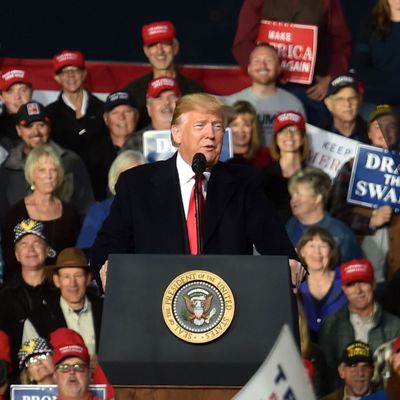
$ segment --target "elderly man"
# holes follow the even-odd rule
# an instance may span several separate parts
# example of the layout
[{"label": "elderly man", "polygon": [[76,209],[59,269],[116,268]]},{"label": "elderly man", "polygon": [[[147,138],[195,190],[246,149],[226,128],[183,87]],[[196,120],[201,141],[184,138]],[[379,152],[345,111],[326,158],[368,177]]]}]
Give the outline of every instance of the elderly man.
[{"label": "elderly man", "polygon": [[91,167],[93,171],[92,178],[94,178],[95,191],[97,199],[104,199],[108,198],[110,194],[107,189],[108,187],[108,174],[112,163],[126,143],[128,139],[134,135],[136,130],[139,115],[136,102],[130,93],[126,91],[116,91],[109,94],[105,100],[103,118],[108,132],[98,136],[96,146],[92,150],[91,158],[92,160]]},{"label": "elderly man", "polygon": [[126,141],[124,149],[131,149],[136,151],[143,152],[143,133],[149,130],[169,130],[171,125],[172,118],[176,103],[180,95],[180,89],[178,83],[175,79],[166,77],[160,77],[149,82],[146,93],[146,105],[148,113],[150,117],[150,124],[138,131]]},{"label": "elderly man", "polygon": [[51,145],[60,157],[63,163],[65,174],[63,186],[60,192],[62,200],[71,205],[82,216],[94,201],[94,198],[89,177],[84,164],[77,154],[69,150],[63,148],[50,139],[51,127],[51,123],[45,109],[42,104],[34,101],[31,101],[21,106],[16,116],[16,128],[21,141],[18,145],[11,150],[7,158],[0,168],[0,217],[3,221],[10,207],[29,193],[29,188],[25,180],[24,171],[25,160],[31,150],[45,144]]},{"label": "elderly man", "polygon": [[362,398],[371,391],[371,381],[374,369],[373,356],[370,348],[367,344],[360,341],[356,341],[347,345],[345,349],[339,365],[338,370],[340,377],[344,382],[344,386],[332,393],[322,398],[321,400],[358,400]]},{"label": "elderly man", "polygon": [[15,253],[17,259],[21,265],[21,277],[15,277],[14,281],[8,283],[0,292],[0,329],[2,329],[10,336],[11,351],[14,367],[13,371],[16,374],[18,370],[17,365],[17,354],[22,342],[24,329],[28,329],[25,322],[34,311],[43,315],[49,315],[49,308],[54,301],[56,290],[45,278],[46,273],[44,264],[49,252],[54,250],[49,248],[46,237],[44,233],[44,225],[40,222],[30,219],[22,221],[14,227]]},{"label": "elderly man", "polygon": [[13,69],[4,70],[0,76],[0,99],[4,105],[0,117],[0,144],[8,151],[20,142],[15,126],[16,124],[15,117],[19,108],[24,104],[31,100],[32,94],[32,82],[25,70],[13,68]]},{"label": "elderly man", "polygon": [[[177,153],[170,159],[145,165],[128,171],[121,175],[116,188],[116,195],[109,216],[98,235],[91,254],[91,266],[97,277],[101,266],[111,253],[184,254],[253,254],[254,246],[260,254],[286,255],[293,259],[298,258],[277,215],[265,196],[260,178],[254,171],[242,166],[219,162],[226,119],[226,108],[222,102],[213,95],[199,93],[184,96],[178,100],[173,116],[171,128],[172,140],[178,149]],[[197,249],[197,234],[193,234],[194,214],[194,175],[191,166],[196,153],[202,153],[205,159],[206,168],[202,181],[202,192],[206,199],[202,229],[203,249]],[[302,276],[302,266],[294,259],[291,264],[293,275],[297,275],[296,285]]]},{"label": "elderly man", "polygon": [[368,142],[368,127],[366,122],[358,113],[361,105],[362,99],[359,86],[353,76],[349,75],[340,75],[332,79],[328,87],[327,97],[323,100],[330,113],[329,119],[320,124],[321,128],[346,137],[366,143]]},{"label": "elderly man", "polygon": [[158,21],[143,25],[142,30],[143,50],[152,68],[151,72],[131,82],[125,87],[133,96],[138,104],[140,116],[139,126],[140,130],[149,124],[151,116],[148,115],[148,110],[146,98],[146,91],[151,80],[161,77],[168,77],[176,79],[182,93],[183,94],[202,92],[203,88],[196,82],[182,75],[177,68],[175,64],[175,58],[179,51],[179,43],[176,37],[176,31],[174,26],[171,21]]},{"label": "elderly man", "polygon": [[340,269],[342,288],[348,300],[348,305],[324,320],[319,338],[320,344],[325,354],[334,390],[341,385],[337,375],[338,355],[342,354],[347,344],[355,340],[359,340],[368,344],[373,351],[383,343],[400,335],[400,318],[383,311],[378,303],[374,301],[375,280],[373,267],[367,259],[355,259],[346,263],[341,264]]},{"label": "elderly man", "polygon": [[52,305],[49,315],[34,313],[30,318],[35,327],[42,332],[51,332],[56,329],[62,327],[67,327],[76,331],[83,337],[86,346],[91,356],[96,355],[99,340],[102,308],[102,300],[93,290],[87,289],[92,279],[90,271],[85,254],[81,249],[71,247],[61,251],[57,257],[56,264],[50,267],[53,273],[53,281],[55,285],[59,290],[59,295]]},{"label": "elderly man", "polygon": [[276,49],[268,44],[260,42],[250,54],[247,69],[248,74],[251,79],[251,86],[224,98],[227,103],[231,105],[239,100],[244,100],[248,101],[255,107],[262,130],[262,142],[265,146],[271,144],[273,134],[272,129],[274,117],[280,112],[291,110],[298,112],[305,116],[305,110],[300,100],[292,94],[285,90],[278,87],[278,82],[281,71],[280,63]]}]

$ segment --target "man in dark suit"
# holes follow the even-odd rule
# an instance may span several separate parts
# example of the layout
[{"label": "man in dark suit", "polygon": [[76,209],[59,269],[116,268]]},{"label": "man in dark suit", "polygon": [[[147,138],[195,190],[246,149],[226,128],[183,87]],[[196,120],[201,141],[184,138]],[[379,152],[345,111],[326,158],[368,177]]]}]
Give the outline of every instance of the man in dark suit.
[{"label": "man in dark suit", "polygon": [[[191,164],[195,154],[202,153],[206,160],[206,169],[202,186],[202,192],[206,199],[202,228],[203,254],[253,254],[254,249],[262,254],[289,256],[293,283],[297,286],[304,273],[302,266],[296,261],[297,255],[288,238],[284,227],[273,208],[264,194],[261,181],[254,170],[240,165],[225,164],[219,161],[226,120],[226,106],[217,98],[208,94],[198,93],[184,96],[178,100],[173,116],[171,128],[172,141],[179,150],[171,159],[139,167],[122,174],[116,187],[116,196],[109,215],[98,235],[91,254],[91,267],[98,279],[100,267],[111,253],[190,254],[190,248],[186,225],[190,206],[190,199],[194,182]],[[108,268],[104,264],[103,273]]]}]

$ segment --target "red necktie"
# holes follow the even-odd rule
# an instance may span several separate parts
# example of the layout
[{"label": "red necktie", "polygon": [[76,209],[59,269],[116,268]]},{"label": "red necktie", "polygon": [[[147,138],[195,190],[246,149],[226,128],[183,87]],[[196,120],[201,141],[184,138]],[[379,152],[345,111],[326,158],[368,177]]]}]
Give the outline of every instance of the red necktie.
[{"label": "red necktie", "polygon": [[[189,203],[188,213],[187,218],[187,228],[190,250],[190,255],[197,255],[198,253],[197,231],[196,220],[195,197],[195,185],[194,183],[191,193]],[[199,195],[199,206],[200,218],[203,214],[204,206],[204,200],[202,188],[202,182],[204,178],[204,175],[201,175],[198,180]]]}]

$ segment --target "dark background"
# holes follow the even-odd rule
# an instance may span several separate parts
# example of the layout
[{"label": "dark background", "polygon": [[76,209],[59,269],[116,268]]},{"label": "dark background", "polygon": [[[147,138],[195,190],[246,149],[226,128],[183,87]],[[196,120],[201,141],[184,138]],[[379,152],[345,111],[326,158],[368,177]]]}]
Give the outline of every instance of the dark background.
[{"label": "dark background", "polygon": [[[32,1],[22,0],[18,1],[2,0],[0,11],[0,57],[37,58],[49,59],[62,49],[81,50],[89,61],[146,62],[141,45],[141,28],[143,24],[159,20],[170,19],[175,24],[181,47],[177,62],[183,64],[236,65],[231,52],[239,11],[243,0],[202,0],[198,2],[178,0],[136,0],[132,1],[110,0],[76,0],[58,1],[42,0]],[[368,13],[375,0],[342,0],[343,11],[354,36],[358,25]]]},{"label": "dark background", "polygon": [[0,57],[49,58],[63,49],[82,50],[87,60],[105,61],[146,62],[141,45],[141,28],[144,23],[169,19],[175,24],[181,48],[177,63],[226,65],[235,64],[231,50],[238,14],[243,0],[204,0],[197,2],[178,0],[143,0],[125,1],[115,0],[107,1],[79,0],[55,1],[45,0],[31,1],[23,0],[19,1],[3,0],[0,6]]}]

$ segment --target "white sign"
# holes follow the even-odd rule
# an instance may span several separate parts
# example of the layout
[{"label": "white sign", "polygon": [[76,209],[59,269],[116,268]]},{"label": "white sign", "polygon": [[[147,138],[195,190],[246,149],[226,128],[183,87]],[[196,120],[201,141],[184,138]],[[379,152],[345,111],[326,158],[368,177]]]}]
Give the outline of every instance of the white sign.
[{"label": "white sign", "polygon": [[284,325],[274,345],[266,359],[257,371],[249,381],[232,400],[316,400],[312,387],[305,368],[301,360],[299,353],[288,325]]},{"label": "white sign", "polygon": [[[11,400],[57,400],[58,396],[58,390],[57,385],[20,385],[16,384],[10,386],[11,392]],[[94,384],[89,386],[89,390],[93,395],[99,399],[106,399],[106,384]]]},{"label": "white sign", "polygon": [[321,169],[334,179],[341,168],[345,163],[354,157],[357,146],[359,142],[341,135],[337,134],[321,129],[309,124],[306,124],[306,129],[310,145],[310,157],[308,162],[308,166],[316,167]]}]

